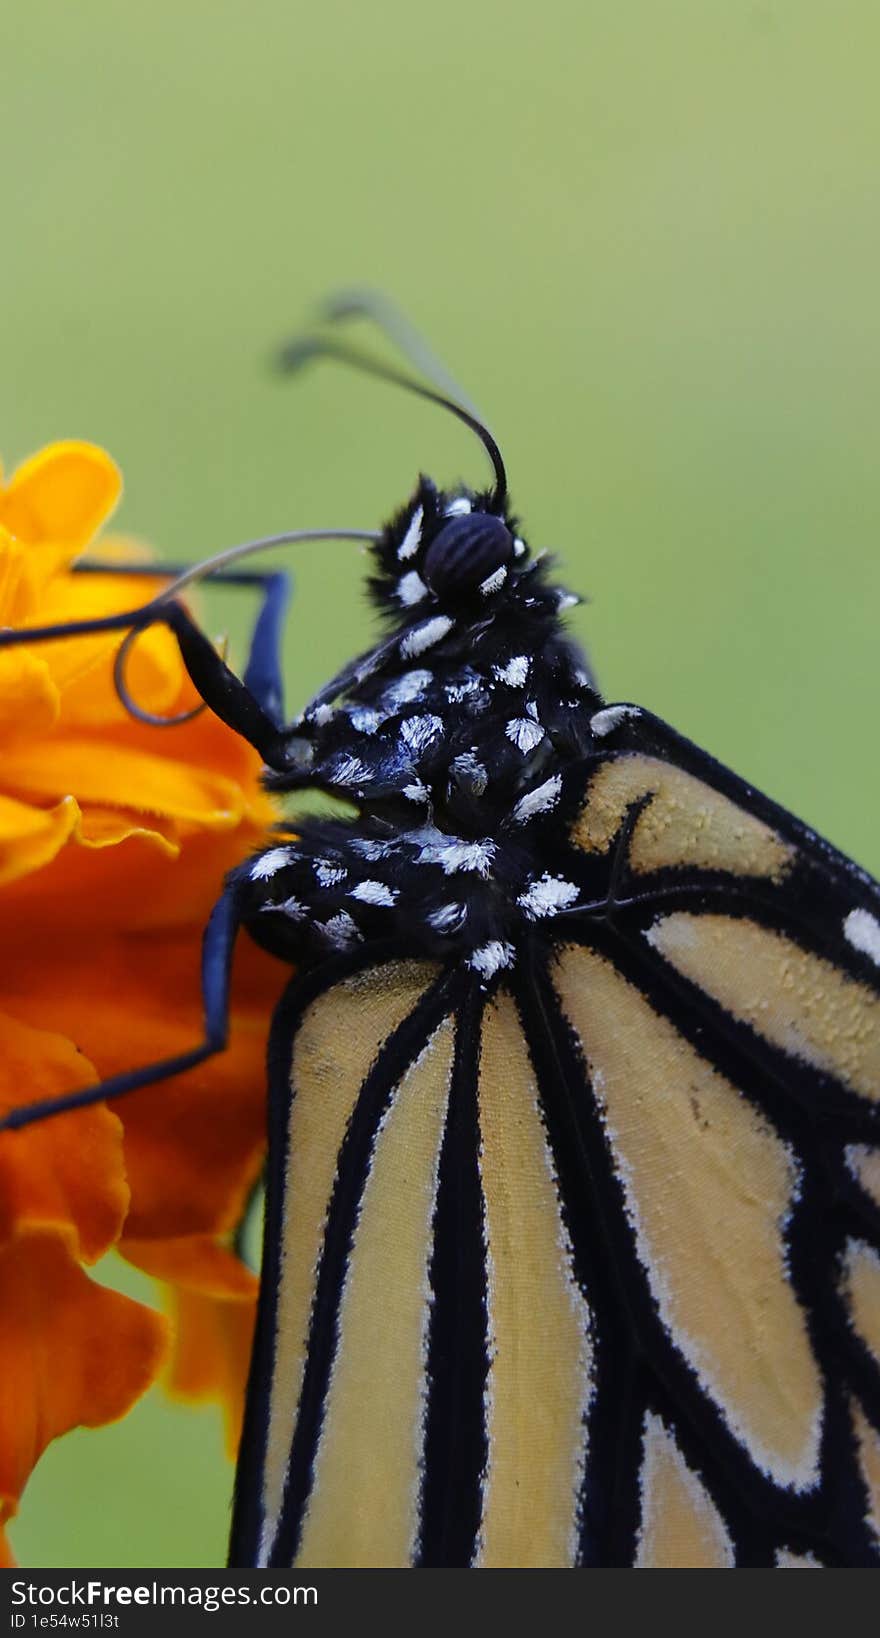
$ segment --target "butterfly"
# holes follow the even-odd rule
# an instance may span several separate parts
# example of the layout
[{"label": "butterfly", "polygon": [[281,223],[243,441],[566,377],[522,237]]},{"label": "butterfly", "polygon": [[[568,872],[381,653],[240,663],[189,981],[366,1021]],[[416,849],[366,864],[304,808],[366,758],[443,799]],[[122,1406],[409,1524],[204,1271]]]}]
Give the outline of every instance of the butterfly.
[{"label": "butterfly", "polygon": [[230,877],[205,936],[206,1039],[185,1058],[134,1070],[96,1089],[111,1098],[223,1048],[230,946],[240,927],[294,967],[269,1042],[269,1157],[260,1304],[237,1481],[230,1558],[232,1566],[830,1566],[880,1564],[880,886],[804,825],[639,705],[606,703],[564,620],[573,599],[528,545],[510,509],[503,458],[485,423],[411,330],[383,304],[360,297],[337,304],[330,318],[373,317],[406,353],[416,377],[375,361],[329,332],[288,349],[288,366],[328,355],[394,381],[451,410],[479,436],[494,469],[490,489],[440,488],[427,477],[371,544],[371,597],[385,624],[380,640],[337,674],[292,723],[280,721],[267,637],[243,685],[171,595],[131,618],[129,644],[153,618],[171,624],[203,700],[262,752],[270,789],[338,798],[340,812],[304,818]]}]

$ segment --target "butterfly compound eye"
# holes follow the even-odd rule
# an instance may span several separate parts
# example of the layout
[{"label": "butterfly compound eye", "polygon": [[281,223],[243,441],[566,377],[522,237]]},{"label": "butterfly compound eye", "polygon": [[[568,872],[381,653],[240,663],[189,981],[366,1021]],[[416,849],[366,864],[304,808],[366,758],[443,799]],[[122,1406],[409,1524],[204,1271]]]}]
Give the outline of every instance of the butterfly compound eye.
[{"label": "butterfly compound eye", "polygon": [[465,594],[475,589],[492,574],[512,561],[515,555],[513,537],[500,518],[484,513],[474,513],[455,517],[446,522],[428,548],[422,570],[422,577],[433,592],[440,598]]}]

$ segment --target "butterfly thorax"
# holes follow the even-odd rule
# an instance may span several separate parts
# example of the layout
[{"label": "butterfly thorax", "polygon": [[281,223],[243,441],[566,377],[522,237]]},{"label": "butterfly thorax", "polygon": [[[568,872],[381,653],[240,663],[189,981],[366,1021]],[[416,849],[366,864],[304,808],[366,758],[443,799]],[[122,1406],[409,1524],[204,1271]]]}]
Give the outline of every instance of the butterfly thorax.
[{"label": "butterfly thorax", "polygon": [[261,941],[299,963],[375,938],[401,937],[427,953],[458,956],[488,975],[503,963],[519,926],[542,901],[541,831],[553,825],[565,768],[593,744],[590,722],[601,703],[582,655],[562,630],[561,614],[578,600],[549,582],[547,560],[532,558],[511,517],[490,513],[487,498],[464,492],[441,494],[424,478],[412,500],[386,529],[375,548],[371,592],[388,630],[378,644],[319,694],[288,732],[289,771],[269,776],[274,790],[320,790],[355,806],[356,819],[303,820],[294,840],[269,849],[250,863],[242,877],[247,919]]}]

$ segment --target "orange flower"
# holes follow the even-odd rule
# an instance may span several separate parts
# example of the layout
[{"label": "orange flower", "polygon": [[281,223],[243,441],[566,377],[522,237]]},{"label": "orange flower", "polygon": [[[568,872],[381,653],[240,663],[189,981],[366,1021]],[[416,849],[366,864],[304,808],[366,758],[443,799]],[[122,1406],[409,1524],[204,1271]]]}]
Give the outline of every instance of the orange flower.
[{"label": "orange flower", "polygon": [[[276,814],[259,784],[259,757],[210,713],[165,731],[132,721],[118,699],[111,674],[119,636],[111,633],[0,650],[0,939],[8,957],[0,982],[0,1113],[191,1048],[201,1037],[199,957],[202,929],[228,869],[259,845]],[[282,968],[255,947],[243,944],[236,957],[229,1050],[189,1073],[126,1097],[0,1136],[0,1563],[5,1562],[2,1526],[15,1512],[30,1470],[50,1439],[79,1424],[96,1425],[121,1417],[155,1377],[166,1354],[167,1323],[160,1315],[96,1284],[83,1270],[113,1246],[166,1284],[177,1333],[168,1376],[172,1391],[223,1400],[235,1443],[253,1319],[256,1281],[227,1247],[263,1160],[264,1042]],[[24,464],[0,493],[0,626],[24,626],[111,614],[146,600],[160,588],[155,576],[74,575],[70,566],[114,507],[120,491],[119,472],[106,454],[87,444],[53,444]],[[157,626],[140,636],[131,655],[129,682],[136,699],[151,711],[171,716],[198,703],[171,633]]]}]

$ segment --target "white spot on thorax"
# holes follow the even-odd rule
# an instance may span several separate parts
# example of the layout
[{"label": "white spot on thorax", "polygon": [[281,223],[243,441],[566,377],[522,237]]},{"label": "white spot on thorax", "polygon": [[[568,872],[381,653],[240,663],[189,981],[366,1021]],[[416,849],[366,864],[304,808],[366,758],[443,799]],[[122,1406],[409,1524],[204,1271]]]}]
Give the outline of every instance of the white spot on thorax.
[{"label": "white spot on thorax", "polygon": [[483,979],[488,980],[498,971],[512,964],[514,957],[514,949],[511,944],[496,940],[475,949],[468,958],[467,965],[479,973]]},{"label": "white spot on thorax", "polygon": [[423,508],[420,504],[415,510],[397,552],[399,561],[405,561],[414,556],[418,550],[421,538],[421,532],[424,513]]},{"label": "white spot on thorax", "polygon": [[332,767],[331,776],[334,782],[343,785],[357,785],[369,776],[370,769],[358,758],[349,754],[343,754],[335,762]]},{"label": "white spot on thorax", "polygon": [[251,868],[250,877],[251,881],[268,880],[279,870],[293,861],[296,856],[294,850],[286,847],[276,847],[265,852],[255,860]]},{"label": "white spot on thorax", "polygon": [[319,925],[319,929],[335,947],[343,949],[361,940],[362,936],[356,924],[350,915],[344,911],[340,911],[324,923]]},{"label": "white spot on thorax", "polygon": [[400,733],[408,748],[417,754],[425,750],[443,731],[443,720],[434,714],[409,717],[400,723]]},{"label": "white spot on thorax", "polygon": [[316,860],[313,864],[314,873],[320,886],[325,888],[334,886],[346,879],[348,872],[346,868],[340,865],[336,865],[324,860]]},{"label": "white spot on thorax", "polygon": [[575,884],[560,878],[555,878],[546,873],[542,877],[532,882],[526,891],[518,897],[517,902],[530,919],[539,919],[553,915],[572,905],[577,898],[579,890]]},{"label": "white spot on thorax", "polygon": [[506,735],[524,755],[534,749],[544,737],[544,731],[537,723],[526,718],[512,719],[506,724],[505,731]]},{"label": "white spot on thorax", "polygon": [[449,517],[468,514],[473,510],[472,501],[466,496],[460,496],[450,501],[446,506],[444,510],[444,516]]},{"label": "white spot on thorax", "polygon": [[351,890],[350,896],[365,903],[379,906],[392,907],[398,896],[398,890],[389,888],[386,884],[373,880],[364,880]]},{"label": "white spot on thorax", "polygon": [[457,775],[462,781],[469,784],[473,793],[477,795],[483,794],[488,783],[488,772],[484,764],[480,762],[474,752],[465,752],[454,758],[450,765],[451,771]]},{"label": "white spot on thorax", "polygon": [[402,794],[411,802],[422,804],[430,804],[430,792],[424,783],[420,780],[416,780],[403,788]]},{"label": "white spot on thorax", "polygon": [[479,584],[479,592],[484,596],[489,596],[501,588],[507,579],[508,573],[507,568],[502,565]]},{"label": "white spot on thorax", "polygon": [[446,839],[424,843],[416,860],[417,864],[439,864],[446,875],[464,871],[474,871],[484,879],[488,877],[497,849],[496,844],[489,839],[478,842],[468,842],[458,839]]},{"label": "white spot on thorax", "polygon": [[469,696],[480,692],[483,686],[480,677],[475,674],[448,684],[444,690],[450,703],[459,703]]},{"label": "white spot on thorax", "polygon": [[353,838],[349,844],[352,850],[362,857],[372,862],[388,857],[395,851],[396,844],[390,841],[368,838]]},{"label": "white spot on thorax", "polygon": [[357,731],[369,736],[376,733],[383,719],[377,711],[369,707],[357,706],[347,707],[347,713],[353,726]]},{"label": "white spot on thorax", "polygon": [[459,929],[463,924],[467,914],[465,906],[456,902],[451,902],[428,914],[427,921],[434,929],[440,932],[448,932]]},{"label": "white spot on thorax", "polygon": [[454,622],[450,617],[436,616],[416,627],[405,636],[400,645],[400,653],[403,658],[411,658],[417,656],[436,644],[452,629]]},{"label": "white spot on thorax", "polygon": [[529,672],[530,662],[527,656],[514,656],[502,666],[497,665],[493,666],[493,674],[497,680],[513,687],[521,687],[525,685]]},{"label": "white spot on thorax", "polygon": [[404,673],[387,686],[382,695],[382,706],[389,711],[394,711],[419,699],[432,682],[434,676],[430,670],[417,668]]},{"label": "white spot on thorax", "polygon": [[400,577],[396,589],[396,594],[401,603],[405,606],[413,606],[424,598],[427,593],[427,587],[417,571],[413,570]]},{"label": "white spot on thorax", "polygon": [[870,912],[862,908],[855,908],[845,917],[843,925],[845,937],[851,945],[861,953],[867,955],[876,965],[880,966],[880,921]]},{"label": "white spot on thorax", "polygon": [[512,811],[512,817],[515,823],[523,823],[540,813],[552,810],[560,797],[562,782],[560,775],[555,775],[539,786],[525,794],[515,805]]}]

